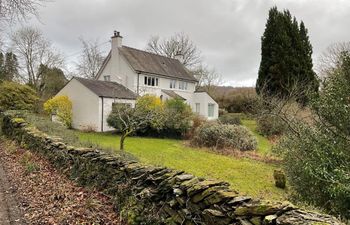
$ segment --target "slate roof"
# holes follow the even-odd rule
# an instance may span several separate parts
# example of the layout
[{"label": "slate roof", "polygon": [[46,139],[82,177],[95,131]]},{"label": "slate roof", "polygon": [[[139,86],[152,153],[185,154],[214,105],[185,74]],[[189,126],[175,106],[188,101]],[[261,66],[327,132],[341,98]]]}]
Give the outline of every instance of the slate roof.
[{"label": "slate roof", "polygon": [[124,86],[116,82],[104,81],[87,79],[78,77],[73,77],[86,87],[100,97],[118,98],[123,99],[136,99],[137,95],[135,93]]},{"label": "slate roof", "polygon": [[173,98],[178,98],[183,100],[187,100],[186,99],[174,92],[175,91],[169,90],[162,90],[162,92]]},{"label": "slate roof", "polygon": [[155,54],[140,50],[125,46],[121,46],[123,47],[119,47],[119,50],[129,63],[133,69],[137,72],[153,74],[165,76],[167,77],[181,79],[189,81],[197,82],[196,78],[188,72],[181,62],[176,59],[171,58]]}]

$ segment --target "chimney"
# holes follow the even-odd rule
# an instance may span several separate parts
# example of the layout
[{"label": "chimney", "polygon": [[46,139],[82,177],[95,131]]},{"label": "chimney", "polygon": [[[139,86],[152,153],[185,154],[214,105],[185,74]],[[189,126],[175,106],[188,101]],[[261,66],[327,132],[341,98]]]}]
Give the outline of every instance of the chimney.
[{"label": "chimney", "polygon": [[183,65],[184,61],[184,57],[181,51],[177,51],[174,57],[176,59],[182,63]]},{"label": "chimney", "polygon": [[123,37],[121,36],[119,31],[114,31],[114,35],[111,37],[112,41],[112,50],[122,46],[122,39]]}]

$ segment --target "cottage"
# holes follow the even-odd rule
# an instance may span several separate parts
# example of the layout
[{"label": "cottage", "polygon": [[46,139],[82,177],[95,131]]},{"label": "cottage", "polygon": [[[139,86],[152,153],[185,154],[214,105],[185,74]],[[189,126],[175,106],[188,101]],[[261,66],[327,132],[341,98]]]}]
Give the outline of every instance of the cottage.
[{"label": "cottage", "polygon": [[57,95],[66,95],[72,100],[73,106],[73,127],[79,129],[93,129],[97,131],[107,131],[113,129],[107,125],[106,120],[112,108],[113,103],[127,103],[134,107],[136,98],[145,94],[152,94],[157,96],[163,100],[174,98],[180,98],[190,105],[193,111],[209,119],[214,119],[218,118],[218,105],[206,92],[200,91],[196,91],[197,80],[187,70],[181,62],[182,58],[180,53],[175,59],[151,53],[122,45],[122,37],[119,32],[114,32],[111,42],[112,44],[111,49],[103,64],[94,80],[73,77],[69,82]]}]

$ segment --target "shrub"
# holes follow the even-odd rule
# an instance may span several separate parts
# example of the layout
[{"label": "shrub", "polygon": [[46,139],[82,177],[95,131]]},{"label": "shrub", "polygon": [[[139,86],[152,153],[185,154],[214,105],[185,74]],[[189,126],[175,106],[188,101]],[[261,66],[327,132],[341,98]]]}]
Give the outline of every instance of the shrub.
[{"label": "shrub", "polygon": [[236,114],[232,113],[228,113],[226,114],[225,114],[219,117],[219,121],[223,124],[239,125],[241,124],[241,120],[239,116]]},{"label": "shrub", "polygon": [[260,116],[257,120],[257,130],[260,134],[268,137],[278,135],[282,135],[283,133],[286,129],[286,125],[279,117],[271,115],[262,115],[264,116]]},{"label": "shrub", "polygon": [[222,108],[219,108],[219,116],[220,116],[224,115],[228,113],[226,109]]},{"label": "shrub", "polygon": [[312,115],[313,123],[307,123],[299,118],[295,118],[289,123],[290,131],[285,134],[285,138],[281,141],[277,148],[283,157],[285,169],[288,180],[300,199],[329,211],[334,214],[350,219],[350,168],[349,164],[350,160],[349,148],[350,144],[350,115],[349,111],[350,105],[350,54],[342,59],[331,72],[322,86],[322,88],[318,95],[311,98],[310,105],[314,112]]},{"label": "shrub", "polygon": [[175,135],[179,135],[181,136],[187,132],[190,128],[191,126],[191,122],[193,114],[190,106],[180,99],[170,99],[165,102],[165,122],[163,131],[167,131],[170,133],[174,133]]},{"label": "shrub", "polygon": [[249,130],[242,126],[221,124],[216,122],[207,122],[200,126],[197,130],[192,140],[192,143],[198,146],[203,147],[201,146],[208,147],[213,147],[218,149],[227,148],[238,149],[243,151],[248,150],[254,150],[257,145],[257,140]]},{"label": "shrub", "polygon": [[193,115],[191,123],[191,127],[187,133],[185,134],[185,138],[187,139],[191,139],[193,138],[196,131],[200,126],[206,122],[207,122],[206,118],[197,114]]},{"label": "shrub", "polygon": [[55,96],[44,103],[44,110],[50,115],[54,114],[58,117],[59,121],[63,123],[66,127],[71,128],[72,126],[72,103],[68,97],[69,96]]},{"label": "shrub", "polygon": [[[146,95],[144,100],[141,101],[142,105],[146,105],[150,109],[159,111],[157,120],[157,124],[149,124],[142,129],[137,131],[137,135],[144,136],[168,137],[177,138],[181,137],[186,136],[191,127],[192,118],[194,116],[191,109],[189,105],[185,103],[182,99],[171,99],[164,102],[164,105],[160,100],[160,99],[154,96],[148,96]],[[149,107],[149,105],[154,105],[153,107]]]},{"label": "shrub", "polygon": [[0,84],[0,110],[33,110],[35,105],[38,100],[37,92],[28,86],[13,82],[11,82],[5,81]]}]

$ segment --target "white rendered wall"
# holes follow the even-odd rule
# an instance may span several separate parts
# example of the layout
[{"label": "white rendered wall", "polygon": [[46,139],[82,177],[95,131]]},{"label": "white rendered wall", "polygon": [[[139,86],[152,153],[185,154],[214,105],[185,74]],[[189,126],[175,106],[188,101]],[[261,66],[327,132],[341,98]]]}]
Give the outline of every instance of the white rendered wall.
[{"label": "white rendered wall", "polygon": [[[196,103],[199,103],[200,105],[200,110],[199,115],[200,115],[208,119],[209,120],[213,120],[218,118],[219,112],[218,114],[219,109],[218,104],[205,92],[195,92],[193,95],[193,104],[191,105],[192,107],[192,111],[195,112],[196,108]],[[214,104],[214,116],[212,117],[208,117],[208,104]]]},{"label": "white rendered wall", "polygon": [[72,102],[73,122],[73,128],[82,130],[87,129],[93,129],[97,131],[99,127],[99,97],[92,92],[78,81],[74,78],[55,96],[63,95],[67,95]]},{"label": "white rendered wall", "polygon": [[114,52],[112,51],[110,60],[106,63],[106,65],[98,78],[98,80],[104,80],[104,76],[109,75],[112,81],[119,83],[123,85],[133,91],[136,92],[137,86],[137,75],[125,59],[125,58],[121,56],[119,51]]}]

